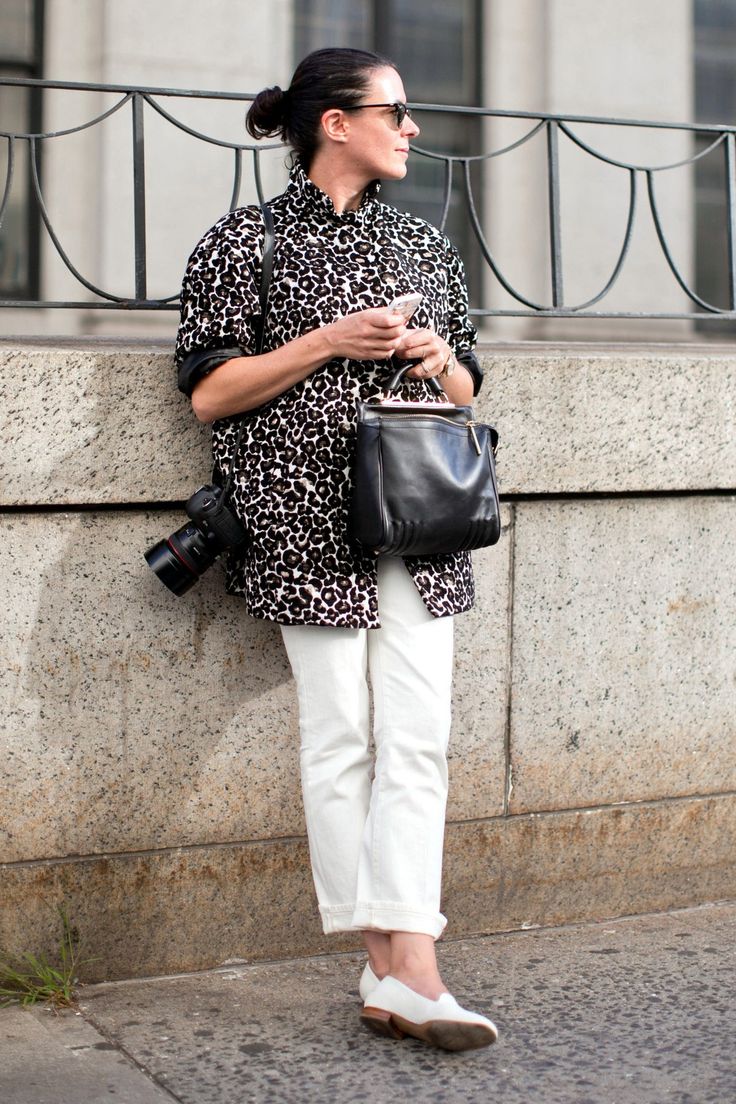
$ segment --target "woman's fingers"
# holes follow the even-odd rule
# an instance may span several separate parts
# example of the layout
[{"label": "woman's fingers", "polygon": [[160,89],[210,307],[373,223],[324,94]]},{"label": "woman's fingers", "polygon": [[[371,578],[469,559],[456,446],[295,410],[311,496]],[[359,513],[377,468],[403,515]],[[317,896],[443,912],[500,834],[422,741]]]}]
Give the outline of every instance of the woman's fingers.
[{"label": "woman's fingers", "polygon": [[400,342],[397,350],[399,355],[406,359],[412,359],[427,358],[435,355],[439,356],[446,343],[433,331],[426,329],[421,330],[408,330]]},{"label": "woman's fingers", "polygon": [[440,374],[443,369],[449,355],[449,345],[433,331],[427,330],[409,330],[397,347],[397,355],[403,359],[420,361],[407,372],[407,376],[414,379],[426,379]]},{"label": "woman's fingers", "polygon": [[382,359],[392,356],[406,330],[404,317],[384,308],[374,308],[344,316],[325,328],[336,355],[343,355],[355,359]]},{"label": "woman's fingers", "polygon": [[438,375],[442,371],[450,352],[448,344],[431,329],[407,329],[403,316],[386,308],[374,308],[346,315],[323,329],[334,354],[358,360],[386,360],[396,353],[401,359],[419,361],[406,372],[411,379],[426,379]]}]

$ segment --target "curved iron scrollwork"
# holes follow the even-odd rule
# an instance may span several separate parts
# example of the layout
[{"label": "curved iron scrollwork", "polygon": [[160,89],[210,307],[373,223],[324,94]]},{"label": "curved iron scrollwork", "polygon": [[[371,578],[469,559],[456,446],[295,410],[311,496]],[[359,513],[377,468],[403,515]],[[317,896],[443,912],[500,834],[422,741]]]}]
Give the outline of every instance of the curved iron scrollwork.
[{"label": "curved iron scrollwork", "polygon": [[[470,154],[447,153],[412,145],[415,156],[440,163],[444,169],[438,225],[444,231],[454,198],[458,198],[482,257],[498,284],[519,307],[475,310],[477,316],[607,317],[696,319],[717,317],[736,321],[736,127],[713,126],[495,110],[432,104],[413,104],[417,112],[461,114],[492,119],[512,119],[530,124],[522,136],[496,149]],[[280,143],[230,142],[187,124],[160,101],[190,99],[252,101],[252,94],[43,81],[2,77],[0,84],[35,88],[120,94],[114,105],[75,127],[38,133],[0,131],[7,144],[7,163],[0,204],[0,235],[8,207],[17,166],[17,143],[26,143],[32,192],[39,215],[58,255],[75,280],[95,298],[81,302],[63,302],[0,300],[0,306],[97,307],[106,309],[177,310],[178,291],[156,299],[147,295],[146,174],[145,108],[196,141],[233,151],[233,165],[230,210],[238,205],[243,185],[244,153],[250,155],[253,184],[260,201],[263,197],[261,153],[280,148]],[[125,297],[98,286],[77,268],[51,219],[42,188],[38,164],[39,145],[96,127],[130,105],[132,123],[134,292]],[[546,138],[546,171],[550,284],[549,301],[541,302],[515,287],[496,257],[483,229],[470,168],[516,151],[543,132]],[[591,158],[628,176],[628,205],[621,244],[612,270],[600,289],[581,303],[566,303],[563,281],[563,239],[561,221],[562,184],[560,165],[560,137]],[[720,307],[707,301],[693,289],[676,261],[655,190],[655,175],[689,167],[713,153],[723,146],[725,170],[726,237],[730,295],[728,306]],[[637,216],[638,177],[645,177],[648,207],[661,251],[675,282],[693,305],[693,310],[679,312],[590,310],[608,296],[626,266]],[[616,158],[580,136],[577,128],[584,123],[613,128],[651,128],[704,136],[709,144],[688,157],[665,164],[649,164]],[[454,195],[457,167],[462,182],[458,197]]]}]

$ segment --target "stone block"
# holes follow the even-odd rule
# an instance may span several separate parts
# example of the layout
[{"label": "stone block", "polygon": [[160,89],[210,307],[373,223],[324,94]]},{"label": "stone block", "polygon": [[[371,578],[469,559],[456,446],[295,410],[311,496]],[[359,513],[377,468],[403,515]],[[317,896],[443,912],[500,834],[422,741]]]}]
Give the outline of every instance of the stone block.
[{"label": "stone block", "polygon": [[[476,407],[480,417],[495,422],[502,436],[498,464],[501,493],[531,493],[722,489],[736,485],[736,356],[724,347],[551,346],[540,343],[480,347],[487,377]],[[107,345],[80,341],[64,346],[0,343],[0,401],[8,419],[9,437],[0,459],[0,505],[151,503],[183,500],[210,475],[209,429],[197,423],[185,398],[176,391],[170,344]]]},{"label": "stone block", "polygon": [[185,500],[211,473],[209,450],[210,430],[195,420],[187,399],[176,390],[172,348],[143,344],[127,346],[82,341],[66,346],[0,345],[0,403],[7,419],[0,462],[0,505],[148,503]]},{"label": "stone block", "polygon": [[736,355],[726,346],[551,346],[530,342],[498,347],[481,346],[486,377],[477,408],[481,416],[495,423],[502,439],[497,462],[501,493],[616,492],[719,489],[736,487]]},{"label": "stone block", "polygon": [[[0,869],[5,907],[0,918],[0,945],[14,953],[31,948],[53,953],[58,942],[59,920],[53,908],[62,901],[81,938],[80,956],[95,960],[80,968],[81,979],[88,981],[201,969],[232,959],[278,958],[316,953],[325,947],[312,886],[307,844],[299,838],[258,843],[163,849],[136,854],[107,855],[84,859],[14,864]],[[354,937],[337,936],[332,950],[357,945]]]},{"label": "stone block", "polygon": [[[7,513],[0,520],[5,550],[6,600],[0,657],[5,754],[0,765],[0,860],[7,861],[301,835],[304,831],[299,783],[297,702],[278,626],[248,618],[242,600],[225,595],[220,565],[213,566],[187,595],[176,599],[147,568],[142,552],[183,522],[181,512]],[[457,712],[452,738],[451,817],[492,816],[502,808],[509,587],[508,510],[501,544],[480,554],[478,609],[458,619]]]},{"label": "stone block", "polygon": [[511,509],[502,506],[502,537],[495,547],[477,551],[473,556],[476,585],[476,604],[472,610],[455,618],[455,668],[453,690],[453,725],[449,751],[450,785],[447,815],[451,821],[498,815],[504,811],[504,801],[510,650],[510,563],[512,542]]},{"label": "stone block", "polygon": [[4,515],[1,521],[6,558],[6,602],[1,681],[7,750],[0,768],[0,806],[4,810],[0,852],[5,860],[187,845],[210,841],[300,834],[303,830],[297,766],[297,720],[289,670],[277,626],[248,619],[242,600],[224,595],[220,566],[214,565],[187,595],[177,599],[156,578],[143,560],[144,550],[183,522],[180,512]]},{"label": "stone block", "polygon": [[516,504],[511,731],[512,813],[726,791],[736,788],[736,597],[733,584],[736,550],[736,500],[732,497],[687,497]]},{"label": "stone block", "polygon": [[732,898],[736,875],[736,854],[732,845],[736,828],[736,794],[555,813],[522,815],[451,826],[448,831],[443,907],[448,919],[448,936],[552,925],[672,909]]},{"label": "stone block", "polygon": [[[82,980],[91,981],[208,968],[233,959],[282,958],[357,948],[361,940],[353,934],[327,937],[320,932],[305,841],[291,839],[160,850],[154,852],[15,864],[0,867],[4,906],[0,916],[0,945],[13,952],[30,949],[52,953],[58,940],[58,921],[53,906],[63,902],[79,930],[85,955],[95,959],[81,969]],[[488,933],[541,924],[556,924],[687,906],[732,897],[735,872],[732,842],[736,828],[736,799],[731,795],[606,809],[492,819],[448,826],[443,908],[449,920],[448,936]]]}]

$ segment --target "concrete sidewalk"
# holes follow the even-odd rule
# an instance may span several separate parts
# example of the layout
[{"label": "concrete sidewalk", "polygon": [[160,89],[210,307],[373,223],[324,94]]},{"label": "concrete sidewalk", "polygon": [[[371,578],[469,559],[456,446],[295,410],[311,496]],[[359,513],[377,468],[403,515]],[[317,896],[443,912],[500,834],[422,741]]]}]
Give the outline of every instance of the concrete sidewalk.
[{"label": "concrete sidewalk", "polygon": [[664,914],[441,943],[443,976],[461,1002],[488,1014],[500,1025],[500,1041],[490,1049],[462,1054],[442,1053],[409,1038],[399,1042],[373,1036],[359,1025],[357,987],[363,957],[352,954],[265,964],[240,964],[201,974],[103,984],[82,989],[80,1011],[57,1016],[42,1010],[0,1009],[0,1099],[5,1104],[98,1104],[113,1098],[121,1104],[236,1104],[289,1101],[391,1104],[398,1098],[432,1102],[476,1104],[731,1104],[736,1098],[736,904],[722,904]]}]

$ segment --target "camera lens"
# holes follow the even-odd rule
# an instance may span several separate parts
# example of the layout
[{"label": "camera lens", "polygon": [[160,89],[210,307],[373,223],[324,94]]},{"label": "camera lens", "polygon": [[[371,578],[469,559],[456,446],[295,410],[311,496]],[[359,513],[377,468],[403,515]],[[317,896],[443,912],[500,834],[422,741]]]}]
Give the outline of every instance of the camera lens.
[{"label": "camera lens", "polygon": [[195,584],[203,572],[212,565],[216,557],[210,549],[205,535],[191,522],[172,533],[169,538],[159,541],[144,554],[149,566],[163,583],[177,596],[183,595]]}]

